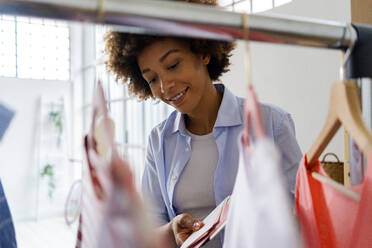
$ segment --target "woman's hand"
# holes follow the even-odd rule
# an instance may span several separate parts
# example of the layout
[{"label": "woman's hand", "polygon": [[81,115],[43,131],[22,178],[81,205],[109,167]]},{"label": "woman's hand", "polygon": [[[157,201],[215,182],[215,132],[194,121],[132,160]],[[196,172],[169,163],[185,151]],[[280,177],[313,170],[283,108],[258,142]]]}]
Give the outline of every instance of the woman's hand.
[{"label": "woman's hand", "polygon": [[200,229],[204,224],[200,221],[194,218],[188,214],[180,214],[173,219],[170,224],[172,224],[170,226],[173,232],[175,241],[177,245],[177,246],[181,246],[186,239],[194,232]]}]

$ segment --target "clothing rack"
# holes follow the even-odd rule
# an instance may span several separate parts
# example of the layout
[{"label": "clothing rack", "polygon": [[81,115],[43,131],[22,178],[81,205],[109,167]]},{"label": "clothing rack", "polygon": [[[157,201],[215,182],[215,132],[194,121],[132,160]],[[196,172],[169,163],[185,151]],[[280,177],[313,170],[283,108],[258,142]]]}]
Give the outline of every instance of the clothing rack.
[{"label": "clothing rack", "polygon": [[[128,32],[163,35],[225,40],[246,39],[254,41],[335,49],[346,50],[354,40],[355,46],[346,67],[346,76],[350,78],[363,79],[369,86],[372,81],[372,71],[370,62],[372,57],[372,26],[360,25],[353,24],[351,27],[345,23],[334,22],[315,19],[274,15],[247,15],[249,19],[249,35],[246,36],[243,14],[224,10],[220,8],[174,1],[142,0],[68,0],[63,1],[58,0],[0,0],[0,14],[20,15],[100,24],[104,24],[115,30]],[[371,99],[363,99],[363,105],[370,103]],[[370,85],[367,90],[372,90]]]},{"label": "clothing rack", "polygon": [[[228,40],[245,38],[243,31],[242,14],[208,6],[192,4],[174,1],[138,0],[124,0],[120,1],[110,0],[104,0],[104,6],[98,4],[100,0],[95,1],[77,0],[67,0],[63,1],[53,0],[0,0],[0,14],[22,15],[85,22],[106,24],[119,31],[127,31],[131,32],[206,38]],[[352,35],[344,23],[325,21],[303,18],[293,18],[278,16],[249,15],[249,23],[250,27],[249,36],[250,40],[311,46],[333,48],[344,48],[348,46]]]},{"label": "clothing rack", "polygon": [[225,40],[243,39],[264,42],[328,48],[345,50],[353,39],[357,40],[353,54],[347,67],[347,76],[353,78],[372,77],[368,58],[372,58],[372,26],[353,25],[351,29],[344,23],[297,17],[287,17],[275,15],[249,15],[249,36],[245,37],[242,14],[225,10],[220,8],[174,1],[144,0],[99,0],[95,1],[87,0],[67,0],[63,1],[55,0],[0,0],[0,14],[20,15],[83,22],[105,24],[118,31],[175,36],[202,38]]}]

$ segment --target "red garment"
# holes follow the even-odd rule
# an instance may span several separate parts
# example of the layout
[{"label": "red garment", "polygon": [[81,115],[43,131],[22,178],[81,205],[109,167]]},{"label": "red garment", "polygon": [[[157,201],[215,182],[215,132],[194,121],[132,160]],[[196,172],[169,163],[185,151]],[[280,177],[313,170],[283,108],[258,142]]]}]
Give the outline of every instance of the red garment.
[{"label": "red garment", "polygon": [[[372,161],[370,161],[363,184],[349,188],[361,195],[361,200],[357,202],[343,195],[329,186],[318,181],[311,176],[311,172],[307,168],[307,159],[305,155],[300,164],[296,180],[296,192],[295,197],[296,209],[304,239],[305,247],[309,247],[313,248],[320,247],[334,248],[349,247],[372,247]],[[319,173],[324,176],[327,176],[318,161],[311,170]]]}]

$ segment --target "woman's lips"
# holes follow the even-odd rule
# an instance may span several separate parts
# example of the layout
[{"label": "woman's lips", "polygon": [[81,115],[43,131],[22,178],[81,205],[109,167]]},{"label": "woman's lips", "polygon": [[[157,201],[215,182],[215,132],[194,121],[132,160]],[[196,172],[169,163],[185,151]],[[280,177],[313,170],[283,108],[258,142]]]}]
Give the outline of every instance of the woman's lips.
[{"label": "woman's lips", "polygon": [[181,92],[171,99],[170,100],[171,104],[175,106],[179,106],[183,101],[187,92],[188,92],[189,88],[187,87],[186,89]]}]

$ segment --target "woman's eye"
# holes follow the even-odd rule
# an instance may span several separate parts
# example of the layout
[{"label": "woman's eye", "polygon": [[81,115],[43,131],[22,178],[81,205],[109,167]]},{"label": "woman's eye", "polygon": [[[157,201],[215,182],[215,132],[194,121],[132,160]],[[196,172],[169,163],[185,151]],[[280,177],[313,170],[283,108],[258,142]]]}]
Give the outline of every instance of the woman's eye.
[{"label": "woman's eye", "polygon": [[170,70],[174,69],[178,66],[179,62],[176,63],[168,67],[168,70]]}]

